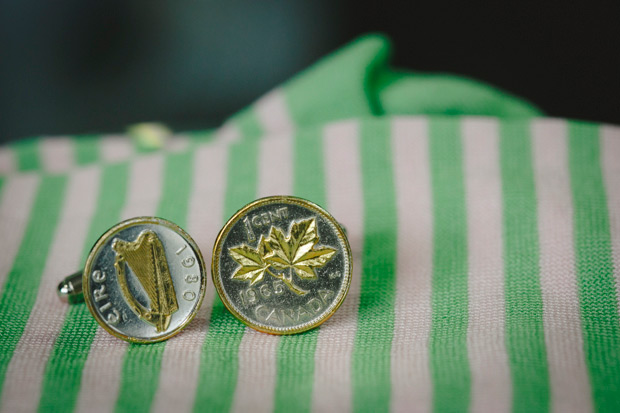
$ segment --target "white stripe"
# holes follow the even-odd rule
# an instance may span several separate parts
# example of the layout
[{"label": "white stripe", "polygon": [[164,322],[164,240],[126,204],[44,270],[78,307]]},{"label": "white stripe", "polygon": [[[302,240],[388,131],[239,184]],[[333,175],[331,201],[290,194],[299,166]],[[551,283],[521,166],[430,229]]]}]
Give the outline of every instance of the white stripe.
[{"label": "white stripe", "polygon": [[108,135],[100,138],[100,151],[102,160],[108,162],[117,162],[130,159],[134,153],[134,148],[133,143],[129,137],[124,135],[114,136],[116,135]]},{"label": "white stripe", "polygon": [[566,123],[558,120],[539,120],[532,123],[532,142],[538,205],[538,228],[540,243],[540,278],[543,303],[543,318],[551,392],[551,405],[554,412],[588,412],[592,410],[591,389],[583,351],[583,342],[575,266],[573,223],[573,214],[568,157]]},{"label": "white stripe", "polygon": [[164,167],[164,160],[162,154],[155,154],[137,158],[131,165],[131,177],[128,189],[128,198],[127,203],[122,214],[122,219],[127,219],[140,216],[152,216],[156,214],[158,204],[162,194],[162,186]]},{"label": "white stripe", "polygon": [[97,406],[97,410],[103,412],[113,411],[118,397],[122,365],[127,347],[127,343],[113,336],[99,327],[97,331],[86,362],[82,371],[81,385],[76,408],[76,412],[92,412],[93,406]]},{"label": "white stripe", "polygon": [[229,121],[219,128],[215,133],[216,135],[215,140],[224,142],[225,143],[230,143],[235,142],[239,140],[241,136],[241,132],[237,126],[231,121]]},{"label": "white stripe", "polygon": [[[251,411],[255,413],[272,411],[275,391],[277,368],[277,348],[281,337],[258,332],[247,326],[239,347],[238,356],[239,363],[238,378],[232,410],[234,412],[240,412]],[[292,194],[292,186],[293,168],[292,137],[280,135],[276,137],[266,137],[260,140],[258,155],[258,197]]]},{"label": "white stripe", "polygon": [[173,152],[181,152],[187,150],[191,142],[190,138],[186,135],[178,134],[180,135],[174,135],[169,138],[165,143],[165,151]]},{"label": "white stripe", "polygon": [[44,371],[51,351],[64,322],[64,315],[68,307],[66,303],[60,301],[56,293],[56,288],[61,277],[75,272],[82,264],[82,256],[91,219],[96,206],[100,173],[99,169],[90,168],[80,170],[70,176],[62,213],[50,250],[38,289],[37,297],[26,326],[7,369],[2,401],[1,411],[24,412],[36,411],[38,405]]},{"label": "white stripe", "polygon": [[324,132],[323,143],[326,174],[327,208],[333,216],[347,228],[347,232],[353,255],[353,272],[351,286],[347,297],[338,311],[320,327],[315,355],[313,411],[350,411],[352,407],[351,359],[357,326],[357,315],[360,291],[361,261],[363,250],[363,200],[361,176],[361,162],[358,132],[359,128],[357,122],[348,121],[326,126]]},{"label": "white stripe", "polygon": [[274,89],[259,99],[253,106],[256,114],[263,128],[264,134],[275,134],[279,132],[289,132],[293,130],[293,125],[286,102],[284,92],[280,89]]},{"label": "white stripe", "polygon": [[468,333],[468,351],[472,384],[470,409],[475,412],[509,412],[512,404],[512,387],[508,357],[505,344],[505,315],[503,243],[502,238],[502,198],[499,156],[499,134],[497,121],[490,119],[466,119],[462,123],[468,239],[468,301],[469,310]]},{"label": "white stripe", "polygon": [[10,147],[6,146],[0,146],[0,174],[8,174],[13,172],[17,169],[15,157],[13,152]]},{"label": "white stripe", "polygon": [[[102,411],[113,411],[118,397],[123,363],[127,347],[127,343],[113,336],[100,327],[97,331],[82,373],[82,383],[77,405],[77,412],[85,412],[92,411],[93,406]],[[126,219],[139,216],[151,216],[155,214],[161,195],[161,190],[163,167],[163,157],[159,154],[137,158],[131,165],[131,169],[128,188],[127,199],[121,218]]]},{"label": "white stripe", "polygon": [[266,334],[246,327],[242,340],[239,346],[238,357],[239,368],[237,378],[237,383],[231,412],[249,412],[256,413],[273,411],[273,401],[275,389],[276,371],[276,352],[280,337],[275,335]]},{"label": "white stripe", "polygon": [[69,137],[48,137],[40,140],[39,143],[39,149],[41,153],[41,160],[44,169],[49,172],[56,173],[68,171],[74,164],[74,151],[73,140]]},{"label": "white stripe", "polygon": [[257,192],[259,197],[263,197],[275,195],[290,195],[293,191],[293,165],[292,161],[294,157],[293,151],[292,136],[286,135],[265,136],[261,139],[259,144],[258,175],[258,185]]},{"label": "white stripe", "polygon": [[4,187],[0,189],[0,251],[3,251],[0,255],[0,291],[2,291],[3,286],[8,274],[12,267],[23,238],[25,230],[29,221],[31,211],[40,182],[38,177],[33,174],[21,174],[12,176],[5,181]]},{"label": "white stripe", "polygon": [[603,173],[607,198],[612,246],[612,257],[614,265],[614,271],[616,282],[617,296],[620,301],[620,126],[601,126],[601,166]]},{"label": "white stripe", "polygon": [[[201,355],[211,313],[214,294],[213,283],[208,279],[205,297],[196,317],[183,332],[166,343],[162,361],[159,385],[152,408],[154,412],[163,413],[171,412],[184,413],[192,411],[198,382]],[[194,163],[194,171],[193,186],[188,215],[188,231],[203,252],[206,265],[210,272],[210,268],[213,243],[221,227],[226,187],[227,169],[227,145],[218,143],[197,148]]]},{"label": "white stripe", "polygon": [[393,123],[393,153],[397,209],[398,234],[396,295],[395,302],[394,333],[392,345],[391,366],[392,393],[391,402],[392,410],[402,412],[426,412],[431,410],[432,390],[428,351],[428,342],[431,325],[432,228],[432,220],[428,146],[428,127],[426,119],[397,119]]}]

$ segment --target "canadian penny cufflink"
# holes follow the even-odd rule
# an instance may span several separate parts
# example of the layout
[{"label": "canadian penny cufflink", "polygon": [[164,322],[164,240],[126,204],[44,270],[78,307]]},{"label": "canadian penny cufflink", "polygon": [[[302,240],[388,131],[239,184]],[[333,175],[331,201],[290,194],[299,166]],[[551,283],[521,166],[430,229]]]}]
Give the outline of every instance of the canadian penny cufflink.
[{"label": "canadian penny cufflink", "polygon": [[350,286],[352,270],[352,255],[344,229],[327,211],[307,200],[288,196],[272,196],[257,200],[245,206],[230,218],[217,237],[213,250],[212,273],[214,284],[222,301],[231,313],[245,324],[259,331],[274,334],[295,334],[314,328],[328,319],[343,302]]},{"label": "canadian penny cufflink", "polygon": [[200,306],[206,290],[206,273],[204,261],[196,244],[185,231],[173,223],[156,217],[138,217],[121,222],[104,233],[94,245],[87,259],[84,270],[65,278],[58,287],[60,297],[72,303],[79,301],[82,295],[90,311],[101,326],[114,336],[130,342],[145,343],[163,341],[177,334],[192,320]]}]

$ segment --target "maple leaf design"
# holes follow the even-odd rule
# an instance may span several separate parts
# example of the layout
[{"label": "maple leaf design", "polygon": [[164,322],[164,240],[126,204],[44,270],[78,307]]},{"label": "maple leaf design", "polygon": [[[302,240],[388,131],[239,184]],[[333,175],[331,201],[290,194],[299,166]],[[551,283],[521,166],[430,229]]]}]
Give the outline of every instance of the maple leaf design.
[{"label": "maple leaf design", "polygon": [[240,280],[250,280],[252,285],[262,280],[265,273],[283,281],[291,291],[301,296],[308,292],[293,283],[293,272],[302,280],[316,279],[317,275],[314,269],[323,266],[338,252],[333,248],[322,246],[315,248],[319,241],[315,219],[312,218],[298,222],[293,222],[288,238],[280,228],[272,227],[267,238],[260,238],[257,249],[244,244],[229,250],[232,258],[241,265],[233,275],[232,278]]},{"label": "maple leaf design", "polygon": [[316,279],[317,277],[313,267],[322,267],[331,259],[336,252],[335,249],[328,247],[314,248],[319,240],[317,233],[316,222],[314,218],[294,223],[291,228],[289,237],[285,237],[282,231],[278,228],[272,227],[269,235],[265,242],[269,253],[264,260],[277,270],[293,269],[298,276],[302,279]]},{"label": "maple leaf design", "polygon": [[269,265],[265,262],[263,257],[267,254],[264,240],[262,236],[256,249],[244,244],[239,247],[230,248],[229,251],[230,256],[239,264],[241,265],[232,276],[233,279],[249,281],[251,286],[262,280]]}]

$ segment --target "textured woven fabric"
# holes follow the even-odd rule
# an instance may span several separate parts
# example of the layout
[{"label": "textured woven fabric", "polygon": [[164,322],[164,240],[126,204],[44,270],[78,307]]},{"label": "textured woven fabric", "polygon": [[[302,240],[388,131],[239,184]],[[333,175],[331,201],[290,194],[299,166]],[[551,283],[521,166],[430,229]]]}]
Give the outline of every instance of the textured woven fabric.
[{"label": "textured woven fabric", "polygon": [[[618,411],[620,407],[620,334],[618,279],[620,275],[620,128],[539,117],[531,105],[475,82],[452,77],[397,73],[387,67],[388,44],[380,37],[368,37],[339,52],[282,86],[230,120],[216,132],[178,134],[161,150],[145,151],[125,136],[38,138],[0,149],[0,408],[4,411],[177,411],[398,411],[563,412]],[[166,342],[149,345],[130,345],[101,330],[84,305],[69,306],[57,300],[55,288],[61,277],[80,268],[97,236],[123,218],[153,214],[172,220],[192,234],[209,263],[216,234],[233,212],[257,197],[291,193],[322,205],[346,226],[354,257],[353,281],[347,299],[335,315],[317,330],[283,338],[251,331],[226,311],[209,281],[206,298],[195,320],[183,333]]]}]

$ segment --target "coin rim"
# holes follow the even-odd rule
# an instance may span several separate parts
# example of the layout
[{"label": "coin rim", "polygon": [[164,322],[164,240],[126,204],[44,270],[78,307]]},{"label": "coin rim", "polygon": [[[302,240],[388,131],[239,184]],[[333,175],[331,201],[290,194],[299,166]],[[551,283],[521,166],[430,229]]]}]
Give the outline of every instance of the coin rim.
[{"label": "coin rim", "polygon": [[[226,223],[219,233],[214,244],[212,257],[211,274],[213,283],[221,300],[229,311],[240,321],[246,325],[258,331],[275,335],[288,335],[301,333],[317,327],[329,319],[338,309],[344,301],[348,293],[350,287],[353,269],[353,259],[349,242],[345,232],[342,227],[329,212],[312,202],[302,198],[291,196],[278,195],[260,198],[246,205],[235,213]],[[255,323],[237,311],[232,304],[228,302],[227,296],[219,279],[219,259],[221,252],[223,241],[237,221],[251,209],[266,204],[271,204],[274,203],[285,203],[301,205],[323,215],[332,223],[338,232],[339,238],[344,241],[349,264],[347,273],[344,282],[345,283],[344,290],[339,290],[340,298],[332,310],[323,314],[315,323],[305,323],[299,327],[290,327],[283,330],[263,326]]]},{"label": "coin rim", "polygon": [[[193,320],[201,306],[204,298],[206,289],[208,276],[205,263],[202,254],[196,243],[188,233],[180,227],[172,222],[159,217],[149,216],[143,216],[127,219],[115,225],[102,234],[91,249],[84,268],[82,281],[83,285],[84,297],[89,310],[98,323],[108,332],[116,337],[131,343],[154,343],[166,340],[178,334]],[[125,229],[140,224],[152,224],[165,226],[181,235],[190,246],[198,258],[201,274],[201,285],[196,306],[187,319],[168,334],[152,339],[147,339],[139,338],[124,334],[112,329],[96,310],[90,296],[89,275],[96,255],[111,235]]]}]

